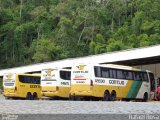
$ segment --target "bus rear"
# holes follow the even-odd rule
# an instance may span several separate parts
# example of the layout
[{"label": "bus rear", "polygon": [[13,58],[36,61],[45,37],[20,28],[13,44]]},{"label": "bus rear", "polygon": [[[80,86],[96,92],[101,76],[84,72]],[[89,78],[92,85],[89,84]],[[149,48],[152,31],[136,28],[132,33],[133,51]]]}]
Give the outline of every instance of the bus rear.
[{"label": "bus rear", "polygon": [[90,76],[92,71],[91,69],[93,68],[89,65],[83,64],[77,64],[79,65],[75,65],[72,67],[71,78],[71,93],[70,91],[71,96],[92,96],[93,82],[94,81],[90,79],[93,77]]},{"label": "bus rear", "polygon": [[16,74],[10,73],[6,74],[4,74],[3,79],[3,95],[7,98],[11,97],[15,97],[16,95]]},{"label": "bus rear", "polygon": [[58,69],[45,69],[41,71],[41,92],[42,96],[50,97],[54,96],[55,92],[59,89],[57,85],[58,73]]},{"label": "bus rear", "polygon": [[51,97],[55,98],[58,97],[65,98],[69,98],[70,86],[70,79],[71,71],[68,69],[44,69],[43,71],[42,69],[41,76],[41,90],[42,96],[47,97]]}]

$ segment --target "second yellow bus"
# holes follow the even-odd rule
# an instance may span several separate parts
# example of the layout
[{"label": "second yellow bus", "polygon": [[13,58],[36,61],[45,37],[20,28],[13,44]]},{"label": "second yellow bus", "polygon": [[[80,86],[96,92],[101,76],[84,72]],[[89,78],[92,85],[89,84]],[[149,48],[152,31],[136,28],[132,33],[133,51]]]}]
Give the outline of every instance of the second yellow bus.
[{"label": "second yellow bus", "polygon": [[70,87],[70,83],[71,71],[70,69],[44,69],[43,71],[42,69],[41,76],[41,92],[43,97],[58,98],[69,98]]}]

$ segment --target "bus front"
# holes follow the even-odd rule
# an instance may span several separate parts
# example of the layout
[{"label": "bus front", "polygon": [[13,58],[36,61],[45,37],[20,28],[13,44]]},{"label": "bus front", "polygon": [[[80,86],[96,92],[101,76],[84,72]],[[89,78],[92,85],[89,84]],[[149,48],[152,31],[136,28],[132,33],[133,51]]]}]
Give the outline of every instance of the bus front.
[{"label": "bus front", "polygon": [[16,97],[16,88],[17,90],[16,85],[16,74],[8,73],[9,74],[4,74],[3,79],[3,95],[7,98]]},{"label": "bus front", "polygon": [[58,73],[58,69],[44,69],[43,71],[42,69],[41,76],[41,91],[42,97],[52,97],[57,96],[55,95],[59,93],[57,93],[59,88],[58,89],[57,83]]},{"label": "bus front", "polygon": [[91,79],[91,75],[90,77],[92,70],[91,72],[92,67],[89,65],[83,64],[79,64],[77,65],[76,65],[72,67],[71,78],[71,89],[70,94],[72,98],[74,97],[75,99],[76,95],[78,97],[83,97],[92,96],[93,94],[93,80]]}]

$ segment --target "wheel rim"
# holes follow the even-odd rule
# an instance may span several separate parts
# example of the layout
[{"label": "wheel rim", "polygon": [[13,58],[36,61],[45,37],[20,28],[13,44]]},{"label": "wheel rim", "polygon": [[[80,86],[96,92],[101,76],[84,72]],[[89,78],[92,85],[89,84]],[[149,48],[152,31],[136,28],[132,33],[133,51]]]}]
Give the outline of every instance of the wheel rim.
[{"label": "wheel rim", "polygon": [[37,95],[36,92],[33,96],[33,100],[37,100]]},{"label": "wheel rim", "polygon": [[115,101],[116,99],[116,93],[114,92],[112,92],[111,97],[111,101]]},{"label": "wheel rim", "polygon": [[29,93],[28,93],[26,98],[27,100],[31,100],[32,98],[31,94]]},{"label": "wheel rim", "polygon": [[110,97],[109,93],[107,92],[105,92],[104,97],[104,101],[109,101]]}]

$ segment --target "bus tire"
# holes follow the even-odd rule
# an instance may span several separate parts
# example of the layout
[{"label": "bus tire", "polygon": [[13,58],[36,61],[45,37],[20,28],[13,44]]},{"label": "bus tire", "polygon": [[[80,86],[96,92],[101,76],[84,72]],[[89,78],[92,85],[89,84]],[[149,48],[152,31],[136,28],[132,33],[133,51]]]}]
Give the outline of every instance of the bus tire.
[{"label": "bus tire", "polygon": [[33,100],[37,100],[38,98],[37,93],[33,93]]},{"label": "bus tire", "polygon": [[111,93],[110,98],[111,101],[116,101],[116,93],[114,89]]},{"label": "bus tire", "polygon": [[27,92],[26,99],[27,100],[32,100],[33,97],[32,96],[30,92],[28,94]]},{"label": "bus tire", "polygon": [[69,100],[74,101],[75,101],[75,96],[71,95],[69,95]]},{"label": "bus tire", "polygon": [[143,98],[142,102],[143,100],[143,102],[147,102],[148,98],[148,94],[149,93],[145,92]]},{"label": "bus tire", "polygon": [[103,101],[109,101],[110,99],[110,94],[108,90],[104,92]]}]

